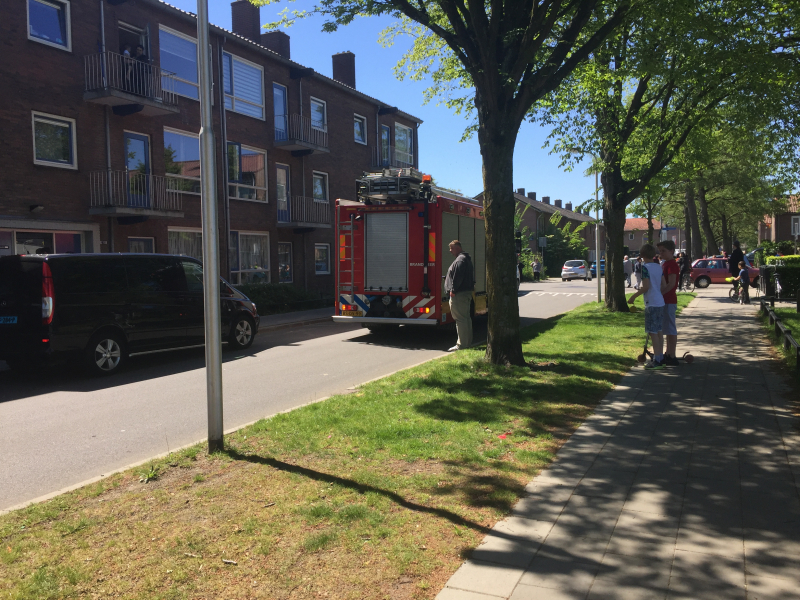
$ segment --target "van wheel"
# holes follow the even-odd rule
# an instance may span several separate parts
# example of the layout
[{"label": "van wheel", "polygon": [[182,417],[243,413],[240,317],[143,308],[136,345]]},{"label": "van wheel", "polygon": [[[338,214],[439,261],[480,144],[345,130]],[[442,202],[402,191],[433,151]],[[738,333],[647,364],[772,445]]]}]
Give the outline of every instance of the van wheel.
[{"label": "van wheel", "polygon": [[86,355],[86,365],[93,374],[98,375],[108,375],[118,372],[127,361],[127,350],[125,341],[123,337],[120,333],[109,331],[94,336],[88,345]]},{"label": "van wheel", "polygon": [[254,323],[251,317],[245,315],[241,315],[236,320],[232,328],[229,340],[231,347],[240,350],[248,349],[252,344],[254,340]]}]

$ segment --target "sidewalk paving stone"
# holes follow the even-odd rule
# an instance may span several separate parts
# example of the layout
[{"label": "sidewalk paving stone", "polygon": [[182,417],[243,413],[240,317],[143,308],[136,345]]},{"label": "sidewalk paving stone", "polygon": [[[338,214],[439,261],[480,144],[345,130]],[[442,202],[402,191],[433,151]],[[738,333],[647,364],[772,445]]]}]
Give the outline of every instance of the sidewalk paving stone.
[{"label": "sidewalk paving stone", "polygon": [[[657,372],[633,368],[564,445],[552,465],[526,486],[527,493],[448,582],[436,600],[628,600],[728,600],[800,600],[800,436],[792,406],[787,399],[791,389],[772,368],[773,354],[754,317],[756,307],[726,303],[722,287],[703,291],[679,318],[680,348],[696,355],[695,363]],[[731,349],[732,360],[716,360],[720,346]]]}]

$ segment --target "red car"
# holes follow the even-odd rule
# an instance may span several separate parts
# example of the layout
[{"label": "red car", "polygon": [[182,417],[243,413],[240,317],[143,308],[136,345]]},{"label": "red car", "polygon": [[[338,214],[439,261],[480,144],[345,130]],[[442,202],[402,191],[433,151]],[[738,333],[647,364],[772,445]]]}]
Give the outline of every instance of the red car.
[{"label": "red car", "polygon": [[[728,264],[728,260],[724,258],[703,258],[693,262],[690,275],[697,288],[706,288],[712,283],[726,283],[725,279],[731,276]],[[751,285],[756,286],[758,282],[759,269],[752,266],[746,258],[744,260],[748,269]]]}]

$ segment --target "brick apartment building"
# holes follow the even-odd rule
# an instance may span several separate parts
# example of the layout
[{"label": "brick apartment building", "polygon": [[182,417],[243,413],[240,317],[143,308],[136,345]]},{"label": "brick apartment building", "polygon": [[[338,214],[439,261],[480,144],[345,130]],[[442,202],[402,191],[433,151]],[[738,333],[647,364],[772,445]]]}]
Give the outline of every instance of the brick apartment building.
[{"label": "brick apartment building", "polygon": [[[641,246],[650,242],[648,235],[648,222],[646,218],[641,218],[627,217],[624,232],[624,245],[628,247],[630,256],[638,256]],[[654,243],[663,240],[670,239],[675,243],[676,249],[685,250],[686,244],[685,231],[678,227],[672,227],[667,224],[662,231],[662,224],[658,219],[653,219],[654,234],[655,238]]]},{"label": "brick apartment building", "polygon": [[796,245],[800,237],[800,196],[792,195],[787,198],[786,212],[781,213],[774,215],[765,215],[764,219],[759,223],[758,230],[758,239],[759,243],[765,240],[776,242],[785,241],[793,241]]},{"label": "brick apartment building", "polygon": [[[47,250],[58,252],[169,252],[201,257],[201,227],[199,143],[200,114],[195,16],[157,0],[5,0],[0,7],[0,28],[5,54],[0,70],[5,89],[0,107],[4,138],[0,159],[6,166],[0,178],[0,255]],[[332,56],[333,79],[290,60],[290,37],[282,32],[260,33],[259,9],[244,0],[232,2],[233,32],[210,26],[219,215],[221,269],[233,282],[264,281],[293,283],[313,290],[333,291],[333,200],[338,197],[352,198],[355,178],[375,166],[418,166],[418,119],[356,90],[354,54],[345,52]]]}]

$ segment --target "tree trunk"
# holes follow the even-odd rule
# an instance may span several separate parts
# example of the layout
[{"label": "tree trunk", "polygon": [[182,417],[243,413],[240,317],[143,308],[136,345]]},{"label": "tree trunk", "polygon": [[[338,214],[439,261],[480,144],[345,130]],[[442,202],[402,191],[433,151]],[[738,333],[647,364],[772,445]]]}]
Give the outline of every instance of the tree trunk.
[{"label": "tree trunk", "polygon": [[708,206],[706,200],[706,191],[704,186],[700,185],[698,190],[697,201],[699,212],[700,221],[706,240],[706,244],[707,256],[713,256],[717,254],[718,250],[718,245],[711,227],[708,211]]},{"label": "tree trunk", "polygon": [[697,209],[695,201],[695,189],[693,184],[688,184],[685,195],[690,223],[692,250],[693,259],[697,259],[704,255],[702,247],[702,240],[699,227]]},{"label": "tree trunk", "polygon": [[493,364],[525,365],[525,361],[521,346],[519,313],[516,277],[517,264],[514,237],[515,204],[513,194],[513,156],[518,123],[514,126],[486,109],[482,111],[476,94],[480,124],[478,134],[483,162],[484,202],[486,236],[487,296],[489,311],[486,359]]},{"label": "tree trunk", "polygon": [[732,238],[730,230],[728,226],[727,217],[724,213],[721,216],[721,222],[722,240],[723,248],[728,255],[730,255],[732,251]]},{"label": "tree trunk", "polygon": [[604,215],[606,249],[605,266],[605,304],[608,309],[618,312],[629,312],[625,290],[626,283],[623,265],[624,259],[624,229],[626,220],[625,207],[618,198],[619,187],[616,173],[602,173],[602,184],[605,198]]},{"label": "tree trunk", "polygon": [[648,230],[648,243],[653,244],[654,242],[654,228],[652,220],[652,211],[650,205],[648,204],[647,212]]},{"label": "tree trunk", "polygon": [[691,222],[689,212],[688,203],[684,203],[684,224],[685,246],[686,257],[690,265],[692,261],[692,233]]}]

